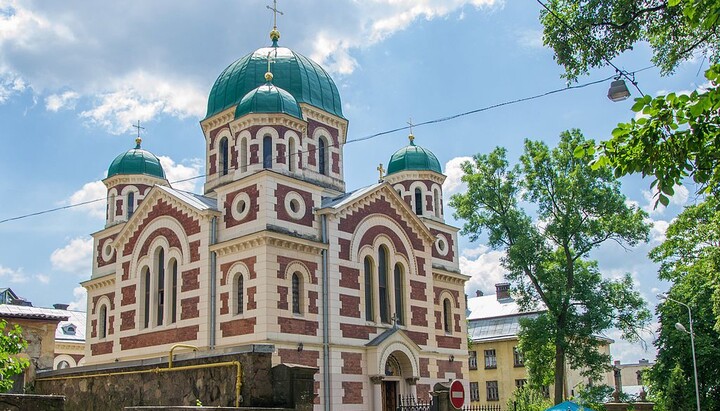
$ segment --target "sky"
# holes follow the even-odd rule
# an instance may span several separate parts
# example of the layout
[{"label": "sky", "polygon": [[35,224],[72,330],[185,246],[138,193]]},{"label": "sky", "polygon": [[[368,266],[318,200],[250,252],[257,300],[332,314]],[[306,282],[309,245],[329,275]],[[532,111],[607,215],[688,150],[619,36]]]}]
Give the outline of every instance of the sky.
[{"label": "sky", "polygon": [[[206,113],[207,94],[219,73],[236,59],[268,44],[273,15],[266,7],[271,0],[171,1],[167,0],[110,2],[67,0],[63,2],[0,0],[0,187],[0,220],[14,219],[0,223],[0,287],[9,287],[38,306],[66,303],[77,309],[85,309],[85,293],[79,283],[90,278],[92,233],[104,228],[105,201],[19,219],[15,217],[106,197],[103,177],[115,156],[133,147],[137,120],[143,127],[143,147],[159,156],[170,182],[200,175],[204,170],[204,140],[199,123]],[[475,110],[567,87],[551,50],[543,46],[538,3],[530,0],[333,0],[280,0],[278,22],[280,44],[315,60],[329,72],[339,88],[345,117],[349,120],[348,141],[388,130]],[[611,80],[515,104],[509,104],[451,120],[414,128],[415,142],[435,153],[448,177],[443,188],[445,201],[463,189],[459,165],[476,153],[487,153],[499,145],[507,148],[510,162],[517,162],[525,139],[541,140],[554,147],[564,129],[579,128],[588,139],[607,140],[616,124],[633,118],[632,98],[615,104],[605,97]],[[629,202],[647,210],[653,226],[650,242],[630,249],[607,243],[593,252],[605,277],[616,278],[629,272],[652,311],[657,303],[655,295],[670,286],[657,279],[657,266],[648,260],[647,253],[663,241],[666,228],[684,205],[695,202],[694,186],[679,187],[668,208],[654,209],[650,181],[632,175],[621,180]],[[345,174],[348,191],[365,186],[377,180],[376,167],[408,142],[406,130],[348,144],[344,147]],[[502,251],[489,249],[483,238],[473,243],[463,236],[459,243],[461,271],[471,277],[466,286],[467,294],[494,292],[494,284],[503,281]],[[696,89],[706,82],[701,73],[708,64],[700,58],[682,64],[674,74],[663,78],[655,67],[636,74],[638,85],[646,95]],[[656,356],[652,344],[654,323],[644,336],[649,348],[623,341],[611,330],[613,358],[627,363]],[[620,68],[631,72],[652,65],[650,48],[641,44],[612,61]],[[580,78],[577,85],[611,77],[615,69],[599,68]],[[203,178],[172,185],[177,188],[200,192]],[[462,226],[446,207],[447,223]]]}]

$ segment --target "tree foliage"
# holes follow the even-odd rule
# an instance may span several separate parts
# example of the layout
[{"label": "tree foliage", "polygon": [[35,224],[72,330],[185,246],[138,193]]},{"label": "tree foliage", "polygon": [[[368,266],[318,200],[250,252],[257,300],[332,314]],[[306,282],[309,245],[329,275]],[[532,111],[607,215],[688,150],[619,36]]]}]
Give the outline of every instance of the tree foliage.
[{"label": "tree foliage", "polygon": [[546,5],[551,11],[541,10],[540,20],[544,27],[544,44],[554,49],[556,61],[566,69],[565,77],[571,80],[588,73],[590,68],[606,66],[608,61],[633,47],[638,42],[647,41],[653,49],[653,62],[666,74],[672,72],[678,63],[702,53],[715,63],[720,59],[720,34],[717,30],[720,17],[720,3],[713,0],[551,0]]},{"label": "tree foliage", "polygon": [[[720,213],[717,199],[711,197],[701,204],[686,208],[669,227],[666,234],[666,241],[651,252],[651,258],[661,264],[659,277],[674,282],[667,296],[689,306],[692,311],[695,344],[702,409],[720,410],[720,325],[716,319],[720,310],[720,280],[717,273],[720,268]],[[650,373],[651,393],[668,410],[695,409],[694,383],[690,336],[676,329],[674,324],[679,322],[689,329],[688,309],[668,299],[657,307],[657,312],[661,323],[660,334],[655,344],[658,349],[657,362]]]},{"label": "tree foliage", "polygon": [[512,395],[508,400],[506,407],[507,410],[520,411],[544,411],[553,405],[550,399],[546,398],[540,390],[526,386],[521,389],[514,390]]},{"label": "tree foliage", "polygon": [[13,385],[12,377],[23,372],[23,370],[29,366],[29,360],[17,356],[21,351],[27,347],[27,341],[23,339],[21,328],[17,325],[7,331],[6,332],[7,324],[6,320],[0,320],[0,392],[5,392],[11,389]]},{"label": "tree foliage", "polygon": [[[555,386],[554,403],[562,402],[565,365],[584,370],[588,377],[597,377],[609,368],[610,358],[596,350],[603,342],[597,337],[610,328],[616,327],[630,340],[636,339],[638,329],[648,322],[650,315],[628,276],[615,280],[603,279],[595,262],[587,259],[590,251],[604,242],[612,241],[631,246],[646,240],[650,228],[644,223],[645,213],[627,204],[609,167],[591,168],[591,156],[575,157],[574,150],[586,141],[578,129],[562,133],[559,146],[551,151],[544,142],[526,141],[520,164],[510,168],[504,149],[498,148],[486,155],[476,155],[473,162],[463,164],[463,180],[468,186],[467,193],[453,195],[450,205],[456,209],[455,216],[464,220],[463,233],[475,240],[486,230],[491,247],[505,249],[502,265],[509,271],[508,277],[519,297],[518,302],[524,309],[542,304],[547,310],[536,317],[523,319],[520,344],[527,361],[532,385],[543,385],[551,375]],[[520,204],[520,199],[536,207],[536,222]]]}]

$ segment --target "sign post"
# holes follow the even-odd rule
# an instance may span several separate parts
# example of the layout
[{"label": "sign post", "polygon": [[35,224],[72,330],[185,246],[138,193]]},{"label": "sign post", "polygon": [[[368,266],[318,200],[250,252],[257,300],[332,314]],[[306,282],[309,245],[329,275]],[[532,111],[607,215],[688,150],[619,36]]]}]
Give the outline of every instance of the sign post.
[{"label": "sign post", "polygon": [[451,405],[454,409],[459,410],[465,405],[465,392],[464,387],[459,380],[453,380],[451,383],[449,392],[450,400]]}]

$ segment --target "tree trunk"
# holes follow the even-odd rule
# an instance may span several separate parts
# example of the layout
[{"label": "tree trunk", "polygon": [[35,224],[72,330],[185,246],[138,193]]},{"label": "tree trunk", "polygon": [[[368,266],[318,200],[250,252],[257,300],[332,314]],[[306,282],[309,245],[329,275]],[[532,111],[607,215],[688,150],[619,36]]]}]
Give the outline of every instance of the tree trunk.
[{"label": "tree trunk", "polygon": [[565,353],[564,348],[561,343],[556,343],[555,363],[554,388],[554,403],[555,405],[559,404],[564,401],[564,385],[565,363]]}]

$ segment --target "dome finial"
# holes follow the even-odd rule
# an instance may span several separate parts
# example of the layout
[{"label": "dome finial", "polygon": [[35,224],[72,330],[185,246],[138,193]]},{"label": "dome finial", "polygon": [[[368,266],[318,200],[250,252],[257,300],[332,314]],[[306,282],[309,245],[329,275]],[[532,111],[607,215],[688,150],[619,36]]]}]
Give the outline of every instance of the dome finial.
[{"label": "dome finial", "polygon": [[410,140],[410,145],[414,145],[414,140],[415,138],[413,134],[413,127],[414,125],[412,121],[412,118],[409,118],[409,121],[406,123],[409,125],[410,133],[408,136],[409,142]]},{"label": "dome finial", "polygon": [[270,33],[270,37],[273,43],[272,47],[277,47],[278,45],[277,43],[280,37],[280,33],[277,29],[277,14],[283,15],[283,13],[277,9],[277,0],[273,0],[273,7],[267,6],[266,7],[273,12],[274,18],[273,30]]},{"label": "dome finial", "polygon": [[131,126],[137,129],[137,136],[135,140],[136,144],[135,150],[136,149],[140,149],[142,140],[140,136],[140,132],[141,128],[143,131],[145,128],[140,126],[140,122],[138,119],[137,125],[133,125]]},{"label": "dome finial", "polygon": [[273,62],[271,55],[272,51],[268,51],[267,62],[267,71],[264,76],[267,82],[271,82],[273,78],[273,75],[271,71],[271,62]]}]

